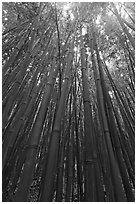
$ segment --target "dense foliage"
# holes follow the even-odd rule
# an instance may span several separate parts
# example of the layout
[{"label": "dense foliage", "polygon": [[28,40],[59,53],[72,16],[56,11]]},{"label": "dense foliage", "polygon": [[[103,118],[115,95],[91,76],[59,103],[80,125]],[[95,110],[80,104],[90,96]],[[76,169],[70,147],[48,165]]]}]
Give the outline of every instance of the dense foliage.
[{"label": "dense foliage", "polygon": [[118,3],[98,2],[56,3],[50,2],[4,2],[2,17],[3,23],[2,32],[3,94],[3,118],[2,122],[3,138],[3,187],[3,201],[18,202],[36,201],[41,202],[49,202],[53,201],[60,202],[82,201],[91,202],[134,202],[135,176],[135,167],[134,163],[135,141],[135,98],[135,43],[135,6],[133,2]]}]

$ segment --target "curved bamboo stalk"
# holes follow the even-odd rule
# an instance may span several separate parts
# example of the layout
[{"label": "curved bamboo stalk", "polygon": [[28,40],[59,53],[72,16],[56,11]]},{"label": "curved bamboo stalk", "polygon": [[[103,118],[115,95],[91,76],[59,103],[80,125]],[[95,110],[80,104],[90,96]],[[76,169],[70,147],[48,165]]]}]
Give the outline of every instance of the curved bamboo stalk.
[{"label": "curved bamboo stalk", "polygon": [[121,15],[119,15],[114,3],[111,2],[112,7],[114,8],[115,14],[123,30],[127,36],[134,50],[135,48],[135,43],[133,38],[130,33],[129,33],[122,20],[120,16]]},{"label": "curved bamboo stalk", "polygon": [[41,196],[41,201],[52,201],[54,192],[53,190],[54,186],[54,182],[57,171],[57,159],[58,147],[58,143],[60,132],[60,124],[63,112],[65,107],[64,108],[65,99],[66,101],[67,88],[69,80],[69,76],[71,65],[71,61],[72,55],[70,50],[69,57],[65,74],[64,83],[62,91],[58,108],[56,115],[51,139],[50,144],[50,148],[48,154],[47,166],[46,173],[45,183],[43,193]]},{"label": "curved bamboo stalk", "polygon": [[[103,122],[105,138],[106,138],[106,141],[109,154],[111,167],[112,172],[113,180],[115,186],[116,196],[117,201],[126,201],[126,198],[120,174],[116,159],[115,158],[112,145],[109,129],[106,115],[105,111],[104,100],[101,86],[101,82],[100,85],[98,92],[99,90],[100,99],[99,97],[101,109]],[[97,59],[99,63],[99,69],[101,69],[99,55],[99,53],[96,41],[95,32],[94,30],[93,31],[93,39],[97,56]],[[98,80],[99,82],[100,78],[98,75]],[[92,25],[92,30],[93,28],[94,29],[93,27]]]}]

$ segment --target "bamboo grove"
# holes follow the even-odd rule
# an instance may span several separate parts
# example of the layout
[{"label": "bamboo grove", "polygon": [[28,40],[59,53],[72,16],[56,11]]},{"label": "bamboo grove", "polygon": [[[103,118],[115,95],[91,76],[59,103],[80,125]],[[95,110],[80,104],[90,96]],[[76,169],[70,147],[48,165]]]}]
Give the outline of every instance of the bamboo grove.
[{"label": "bamboo grove", "polygon": [[135,168],[134,164],[135,140],[134,136],[135,126],[134,122],[135,62],[135,51],[134,38],[135,34],[134,3],[77,3],[27,2],[10,3],[4,2],[3,7],[2,60],[2,84],[3,90],[2,95],[3,99],[2,104],[2,129],[3,133],[2,144],[3,159],[2,164],[2,194],[4,202],[25,202],[30,201],[41,202],[133,202],[135,195]]}]

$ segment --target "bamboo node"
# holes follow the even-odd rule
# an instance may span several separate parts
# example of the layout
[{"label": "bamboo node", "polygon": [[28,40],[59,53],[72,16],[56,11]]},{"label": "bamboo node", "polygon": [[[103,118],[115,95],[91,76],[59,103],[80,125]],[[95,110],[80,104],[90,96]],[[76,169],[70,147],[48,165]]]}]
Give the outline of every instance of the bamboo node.
[{"label": "bamboo node", "polygon": [[25,120],[25,118],[23,117],[21,117],[20,120]]},{"label": "bamboo node", "polygon": [[83,101],[85,104],[86,102],[90,103],[90,102],[89,98],[85,98]]},{"label": "bamboo node", "polygon": [[84,48],[85,51],[85,47],[83,47],[85,46],[81,47],[81,52]]},{"label": "bamboo node", "polygon": [[127,27],[123,26],[123,31],[127,29],[125,28]]},{"label": "bamboo node", "polygon": [[20,47],[19,49],[17,45],[16,47],[14,48],[18,50],[19,53],[20,49]]},{"label": "bamboo node", "polygon": [[85,70],[84,69],[86,70],[86,67],[82,67],[81,70]]},{"label": "bamboo node", "polygon": [[32,144],[34,145],[28,145],[27,144],[26,149],[37,149],[38,147],[38,145],[36,144]]},{"label": "bamboo node", "polygon": [[84,162],[86,164],[84,165],[88,165],[91,164],[89,165],[95,164],[96,160],[94,159],[89,159]]},{"label": "bamboo node", "polygon": [[100,78],[96,78],[96,81],[100,80]]},{"label": "bamboo node", "polygon": [[10,129],[9,132],[12,133],[15,131],[12,129]]},{"label": "bamboo node", "polygon": [[48,83],[46,84],[51,86],[53,84],[50,82],[46,82]]},{"label": "bamboo node", "polygon": [[21,84],[21,82],[17,81],[14,83]]},{"label": "bamboo node", "polygon": [[63,79],[65,80],[69,80],[69,77],[67,76]]},{"label": "bamboo node", "polygon": [[107,132],[109,133],[109,130],[104,130],[104,133],[108,133]]},{"label": "bamboo node", "polygon": [[59,133],[60,131],[60,129],[58,128],[56,128],[52,131],[55,132]]},{"label": "bamboo node", "polygon": [[25,101],[23,101],[22,104],[27,104],[27,102]]}]

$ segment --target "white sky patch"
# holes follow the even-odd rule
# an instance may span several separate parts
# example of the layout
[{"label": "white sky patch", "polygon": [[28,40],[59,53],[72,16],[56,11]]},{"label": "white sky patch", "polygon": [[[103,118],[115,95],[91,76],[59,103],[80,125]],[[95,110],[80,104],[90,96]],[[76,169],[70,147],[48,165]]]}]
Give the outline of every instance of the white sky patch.
[{"label": "white sky patch", "polygon": [[75,52],[79,49],[77,47],[74,47],[74,52]]},{"label": "white sky patch", "polygon": [[79,47],[75,46],[74,49],[74,53],[75,51],[77,58],[77,62],[79,60],[80,56],[79,50],[80,51]]},{"label": "white sky patch", "polygon": [[82,35],[85,35],[87,32],[86,28],[82,28]]},{"label": "white sky patch", "polygon": [[101,30],[100,33],[103,34],[103,32],[105,31]]},{"label": "white sky patch", "polygon": [[105,62],[107,66],[109,66],[109,62],[106,60]]},{"label": "white sky patch", "polygon": [[7,14],[7,10],[3,10],[4,14]]},{"label": "white sky patch", "polygon": [[113,14],[112,11],[109,11],[108,14],[110,16],[114,15]]},{"label": "white sky patch", "polygon": [[101,60],[103,60],[103,56],[101,51],[99,51],[100,56]]},{"label": "white sky patch", "polygon": [[109,94],[112,99],[114,95],[112,91],[109,91]]},{"label": "white sky patch", "polygon": [[71,11],[69,12],[71,20],[75,19],[74,18],[74,16]]},{"label": "white sky patch", "polygon": [[106,34],[106,38],[108,41],[109,38]]},{"label": "white sky patch", "polygon": [[71,7],[71,3],[67,3],[67,4],[63,6],[63,14],[66,18],[69,12],[70,18],[72,21],[74,18],[74,16],[70,9]]},{"label": "white sky patch", "polygon": [[111,59],[110,63],[108,60],[105,60],[105,62],[110,72],[116,70],[115,61],[116,60]]},{"label": "white sky patch", "polygon": [[101,15],[98,15],[96,22],[96,24],[99,24],[100,23]]},{"label": "white sky patch", "polygon": [[68,2],[67,5],[64,5],[63,9],[65,12],[70,9],[70,4]]}]

